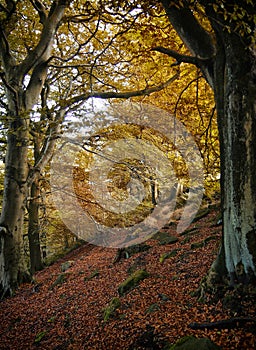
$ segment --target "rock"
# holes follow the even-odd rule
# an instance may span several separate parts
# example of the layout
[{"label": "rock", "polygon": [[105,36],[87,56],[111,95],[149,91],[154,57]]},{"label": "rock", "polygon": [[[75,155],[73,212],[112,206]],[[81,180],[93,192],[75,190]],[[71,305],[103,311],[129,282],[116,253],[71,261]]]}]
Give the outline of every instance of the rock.
[{"label": "rock", "polygon": [[213,343],[210,339],[206,338],[197,338],[193,336],[187,336],[178,340],[175,344],[170,346],[168,350],[221,350],[221,348],[217,345]]},{"label": "rock", "polygon": [[111,316],[112,317],[113,317],[117,309],[121,306],[121,302],[119,298],[118,297],[114,297],[107,306],[104,310],[104,312],[103,316],[104,322],[107,322]]},{"label": "rock", "polygon": [[156,303],[154,303],[150,305],[146,311],[146,314],[149,314],[160,310],[160,308],[158,304]]},{"label": "rock", "polygon": [[150,275],[149,274],[147,271],[143,270],[137,270],[124,281],[124,282],[119,285],[118,290],[119,295],[122,296],[126,293],[127,293],[139,284],[139,282],[143,280]]},{"label": "rock", "polygon": [[53,290],[56,286],[64,283],[66,279],[66,275],[67,274],[63,273],[62,274],[61,273],[49,288],[49,290]]},{"label": "rock", "polygon": [[176,243],[178,240],[178,238],[174,236],[172,236],[167,232],[160,232],[160,231],[151,237],[153,238],[151,239],[158,240],[160,245],[171,244]]},{"label": "rock", "polygon": [[197,215],[195,217],[192,222],[193,222],[193,223],[198,221],[209,214],[210,213],[210,209],[208,208],[202,208],[202,209],[198,211]]},{"label": "rock", "polygon": [[196,243],[192,243],[191,246],[191,250],[197,249],[203,247],[204,246],[204,242],[194,242]]},{"label": "rock", "polygon": [[161,255],[159,259],[160,263],[162,263],[167,259],[168,259],[177,255],[178,249],[175,249],[169,252],[165,253],[164,253]]},{"label": "rock", "polygon": [[117,263],[118,262],[122,259],[127,259],[131,257],[133,255],[142,252],[146,251],[152,247],[144,243],[140,243],[142,244],[133,245],[128,247],[118,249],[115,257],[113,263]]},{"label": "rock", "polygon": [[74,263],[74,261],[67,261],[61,264],[61,271],[64,272],[70,268]]},{"label": "rock", "polygon": [[99,272],[98,269],[94,269],[96,270],[92,271],[90,275],[84,278],[85,283],[86,282],[89,281],[95,277],[99,276]]}]

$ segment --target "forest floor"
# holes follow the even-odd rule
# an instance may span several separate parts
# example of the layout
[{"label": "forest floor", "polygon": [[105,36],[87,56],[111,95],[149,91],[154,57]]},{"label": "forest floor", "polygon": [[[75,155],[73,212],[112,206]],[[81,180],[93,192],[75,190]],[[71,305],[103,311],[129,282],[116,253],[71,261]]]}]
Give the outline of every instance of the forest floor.
[{"label": "forest floor", "polygon": [[[192,330],[189,324],[212,322],[236,318],[255,317],[255,298],[246,293],[242,296],[238,288],[228,290],[222,297],[213,299],[208,295],[204,301],[193,295],[217,254],[221,235],[221,226],[217,225],[218,210],[215,206],[207,215],[191,224],[189,230],[180,235],[176,233],[174,224],[162,231],[176,237],[178,241],[164,244],[157,239],[151,239],[145,243],[150,247],[146,250],[115,259],[118,250],[85,244],[58,261],[36,274],[34,283],[21,285],[15,295],[0,302],[0,349],[18,350],[29,349],[51,349],[58,350],[75,349],[79,350],[86,349],[109,350],[114,349],[163,349],[166,342],[174,343],[180,338],[187,335],[193,335],[197,337],[208,337],[224,350],[240,349],[251,350],[256,348],[256,338],[255,325],[247,324],[240,328],[233,325],[231,329],[210,329]],[[121,296],[118,293],[118,287],[132,272],[139,269],[146,270],[150,275],[129,292]],[[114,297],[119,297],[121,304],[108,320],[104,319],[104,310]],[[170,252],[169,257],[163,261],[163,254]]]}]

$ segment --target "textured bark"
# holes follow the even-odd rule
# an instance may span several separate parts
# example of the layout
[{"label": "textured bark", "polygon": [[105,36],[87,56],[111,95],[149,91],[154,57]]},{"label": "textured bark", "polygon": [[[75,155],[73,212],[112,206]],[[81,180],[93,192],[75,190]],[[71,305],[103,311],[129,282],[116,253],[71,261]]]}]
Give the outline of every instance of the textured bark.
[{"label": "textured bark", "polygon": [[28,172],[27,165],[28,137],[28,128],[26,119],[13,117],[14,120],[10,122],[10,133],[8,137],[7,152],[5,160],[5,173],[4,188],[3,203],[0,223],[1,231],[0,231],[2,242],[0,256],[1,265],[0,288],[1,294],[5,294],[9,290],[13,290],[26,274],[26,269],[23,258],[23,238],[22,234],[24,214],[24,208],[27,191],[26,181]]},{"label": "textured bark", "polygon": [[[208,285],[225,281],[228,276],[232,284],[238,282],[247,282],[255,278],[256,272],[256,54],[250,47],[250,34],[242,37],[237,33],[233,33],[237,23],[225,22],[225,17],[213,10],[213,4],[205,1],[199,1],[205,9],[214,31],[215,41],[211,38],[193,17],[193,12],[187,8],[176,8],[171,1],[162,1],[168,17],[176,30],[193,55],[196,65],[200,67],[214,91],[217,111],[220,140],[221,166],[221,182],[223,225],[223,238],[220,252],[209,273],[207,280]],[[241,2],[249,12],[253,10],[247,2]],[[254,23],[246,23],[251,26],[253,33]],[[184,56],[184,62],[188,61],[187,56]],[[200,61],[200,57],[209,59]],[[228,25],[232,26],[227,31]]]},{"label": "textured bark", "polygon": [[[32,171],[28,172],[28,150],[30,119],[30,112],[34,105],[38,100],[46,77],[48,61],[50,57],[54,37],[59,23],[64,14],[64,10],[70,1],[63,1],[53,2],[47,16],[44,20],[41,36],[38,43],[33,50],[31,50],[23,61],[18,64],[13,56],[8,43],[8,22],[1,22],[0,31],[0,51],[1,67],[4,72],[2,78],[5,85],[8,108],[9,127],[7,141],[7,151],[5,161],[5,175],[3,201],[0,224],[0,297],[7,293],[11,293],[24,278],[28,276],[28,269],[24,261],[23,252],[23,225],[25,205],[31,185],[34,180],[33,173],[40,171],[40,165]],[[45,148],[39,162],[43,165],[46,161],[42,158],[49,159],[49,152]],[[27,88],[24,87],[24,81],[26,77],[30,79]],[[15,5],[13,11],[8,14],[10,17],[15,11]]]},{"label": "textured bark", "polygon": [[218,118],[220,138],[220,144],[222,157],[221,161],[223,221],[223,236],[225,255],[225,263],[232,282],[236,279],[241,280],[250,279],[252,275],[255,275],[256,253],[255,249],[256,243],[256,178],[255,174],[256,170],[256,96],[254,76],[254,63],[256,58],[252,52],[234,35],[223,35],[225,52],[225,64],[223,77],[222,98],[216,85],[216,91],[218,107]]}]

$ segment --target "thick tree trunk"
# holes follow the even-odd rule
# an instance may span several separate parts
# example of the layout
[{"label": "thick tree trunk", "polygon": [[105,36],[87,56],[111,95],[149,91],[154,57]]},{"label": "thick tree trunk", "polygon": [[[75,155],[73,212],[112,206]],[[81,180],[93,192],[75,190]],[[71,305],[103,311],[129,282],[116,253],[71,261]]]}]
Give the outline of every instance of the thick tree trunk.
[{"label": "thick tree trunk", "polygon": [[0,235],[1,239],[0,254],[0,297],[16,288],[18,283],[27,276],[27,268],[24,260],[23,251],[23,229],[24,209],[27,190],[27,186],[26,182],[28,169],[27,168],[28,136],[28,127],[26,118],[13,117],[10,123],[10,129],[8,137],[7,150],[5,161],[5,179],[4,184],[3,207],[0,220]]},{"label": "thick tree trunk", "polygon": [[223,44],[216,62],[215,79],[215,94],[217,105],[221,154],[221,178],[223,225],[223,252],[212,267],[218,272],[226,270],[232,284],[239,282],[245,282],[255,278],[256,270],[256,110],[255,55],[237,35],[222,34]]},{"label": "thick tree trunk", "polygon": [[[219,282],[223,282],[228,277],[232,284],[238,281],[244,282],[255,278],[256,272],[256,54],[250,47],[255,29],[255,24],[252,19],[247,24],[247,30],[239,30],[239,20],[232,11],[232,5],[223,3],[220,7],[218,2],[199,1],[205,8],[208,18],[211,23],[215,36],[214,41],[195,18],[193,12],[186,2],[182,2],[184,7],[175,6],[173,2],[163,0],[162,3],[169,19],[177,32],[192,54],[193,58],[185,56],[174,54],[172,50],[158,50],[176,58],[180,62],[193,62],[201,69],[209,84],[214,90],[218,119],[220,142],[221,166],[221,183],[223,222],[223,240],[220,252],[209,273],[207,281],[210,287]],[[252,18],[253,5],[244,0],[241,4],[241,12],[248,13],[248,18]]]},{"label": "thick tree trunk", "polygon": [[[70,5],[70,1],[52,1],[48,10],[42,5],[38,6],[37,2],[30,2],[38,13],[42,27],[41,33],[37,43],[34,47],[30,49],[23,61],[19,61],[20,57],[16,57],[16,49],[12,49],[12,38],[9,43],[10,28],[16,24],[18,18],[14,1],[10,1],[11,9],[3,7],[5,14],[1,17],[0,36],[0,46],[1,76],[5,86],[8,109],[9,124],[7,146],[3,203],[0,223],[0,296],[15,288],[26,273],[26,268],[22,254],[23,250],[22,234],[25,202],[32,182],[34,173],[28,175],[28,160],[27,156],[29,143],[29,115],[33,107],[37,103],[45,81],[55,35],[66,8]],[[48,144],[42,155],[36,166],[35,171],[40,171],[49,159],[54,143],[49,140]]]}]

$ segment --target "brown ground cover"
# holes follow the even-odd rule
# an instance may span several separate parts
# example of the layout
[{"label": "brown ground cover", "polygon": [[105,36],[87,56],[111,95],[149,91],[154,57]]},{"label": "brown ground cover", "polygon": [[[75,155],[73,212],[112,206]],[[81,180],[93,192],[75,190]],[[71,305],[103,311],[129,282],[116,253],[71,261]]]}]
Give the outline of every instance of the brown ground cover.
[{"label": "brown ground cover", "polygon": [[[256,342],[255,327],[250,324],[230,329],[192,330],[189,325],[195,322],[213,322],[238,317],[255,317],[255,299],[247,293],[241,294],[238,288],[227,290],[219,299],[208,296],[204,302],[198,300],[194,293],[203,277],[207,272],[217,253],[221,235],[221,227],[216,225],[218,210],[211,210],[209,214],[190,226],[191,231],[181,235],[175,234],[175,225],[163,230],[178,237],[177,243],[159,244],[158,240],[152,239],[146,242],[151,248],[114,262],[118,250],[85,244],[51,266],[36,274],[35,283],[22,285],[14,297],[8,298],[0,302],[0,349],[45,349],[78,349],[109,349],[163,349],[166,341],[173,343],[178,339],[186,335],[194,335],[198,337],[208,337],[223,349],[230,350],[236,349],[251,350],[255,348]],[[118,296],[118,287],[134,270],[145,269],[150,274],[138,286],[123,296]],[[113,297],[120,297],[121,305],[108,321],[104,322],[103,317],[104,310]],[[62,273],[61,266],[65,261],[70,261],[70,267]],[[170,257],[160,263],[160,256],[172,252]],[[59,284],[52,285],[59,277]]]}]

